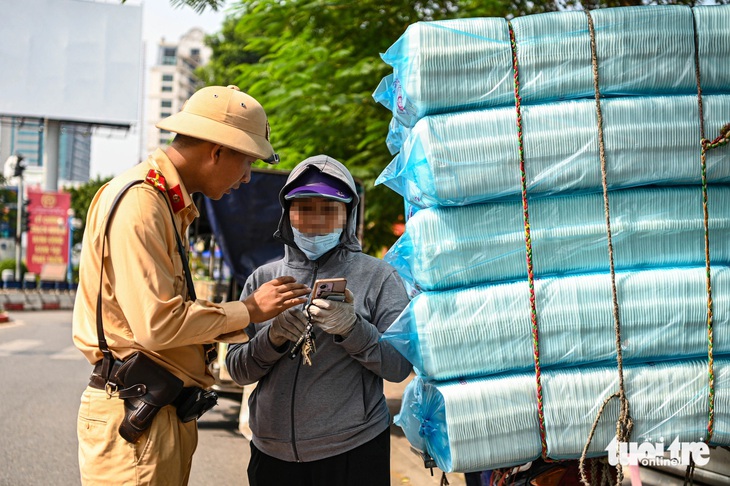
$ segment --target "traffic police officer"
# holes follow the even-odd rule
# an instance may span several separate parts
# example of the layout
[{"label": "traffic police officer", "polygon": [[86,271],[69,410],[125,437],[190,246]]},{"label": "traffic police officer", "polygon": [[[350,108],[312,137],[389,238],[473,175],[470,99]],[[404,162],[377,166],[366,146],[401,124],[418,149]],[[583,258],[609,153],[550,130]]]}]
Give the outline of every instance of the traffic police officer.
[{"label": "traffic police officer", "polygon": [[[151,383],[123,383],[127,390],[122,390],[114,380],[114,370],[103,368],[105,348],[116,362],[142,357],[187,390],[205,390],[215,382],[206,364],[205,346],[217,341],[246,342],[245,328],[252,322],[264,322],[293,306],[302,304],[309,289],[288,276],[272,280],[246,300],[218,304],[192,298],[184,249],[180,252],[178,242],[198,213],[190,195],[197,192],[216,200],[250,180],[252,163],[259,159],[275,164],[279,160],[269,142],[269,124],[261,104],[234,86],[213,86],[200,89],[186,102],[181,111],[159,122],[157,127],[177,134],[168,148],[157,150],[143,162],[114,178],[98,190],[89,207],[81,255],[79,282],[73,316],[73,342],[96,368],[82,397],[78,418],[79,459],[82,484],[187,484],[197,437],[196,420],[182,421],[174,405],[150,406],[155,415],[150,425],[143,423],[134,437],[120,437],[120,426],[130,423],[130,409],[144,402],[154,387]],[[111,216],[109,212],[115,199],[131,181],[132,185],[120,197]],[[146,417],[133,417],[132,425],[136,425]]]}]

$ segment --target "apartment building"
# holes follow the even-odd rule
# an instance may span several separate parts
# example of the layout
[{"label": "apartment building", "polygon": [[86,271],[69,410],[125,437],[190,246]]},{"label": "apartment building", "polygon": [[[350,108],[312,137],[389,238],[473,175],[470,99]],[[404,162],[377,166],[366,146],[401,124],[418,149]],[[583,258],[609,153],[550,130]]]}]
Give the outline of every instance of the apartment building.
[{"label": "apartment building", "polygon": [[204,44],[205,33],[199,28],[192,28],[175,43],[167,42],[163,38],[158,45],[156,61],[149,71],[146,116],[146,145],[147,153],[151,153],[158,147],[167,146],[173,135],[169,131],[156,129],[155,125],[158,121],[180,110],[184,102],[201,86],[194,73],[196,68],[205,64],[209,61],[211,54],[211,49]]}]

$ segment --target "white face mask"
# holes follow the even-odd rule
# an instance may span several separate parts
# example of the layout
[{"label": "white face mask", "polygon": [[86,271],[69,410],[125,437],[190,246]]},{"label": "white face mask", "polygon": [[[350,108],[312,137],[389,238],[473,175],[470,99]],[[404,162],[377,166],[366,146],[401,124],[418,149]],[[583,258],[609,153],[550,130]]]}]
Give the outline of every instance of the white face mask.
[{"label": "white face mask", "polygon": [[316,260],[333,248],[339,243],[340,236],[342,232],[341,228],[336,230],[332,233],[321,235],[307,235],[302,233],[292,226],[294,241],[301,251],[311,260]]}]

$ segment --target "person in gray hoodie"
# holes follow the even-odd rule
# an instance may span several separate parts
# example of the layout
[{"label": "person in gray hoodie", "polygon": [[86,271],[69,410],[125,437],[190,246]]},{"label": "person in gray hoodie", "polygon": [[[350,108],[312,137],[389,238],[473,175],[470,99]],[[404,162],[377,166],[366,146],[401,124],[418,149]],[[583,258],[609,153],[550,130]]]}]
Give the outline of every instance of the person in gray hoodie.
[{"label": "person in gray hoodie", "polygon": [[[358,197],[352,176],[343,164],[324,154],[305,159],[293,169],[279,196],[283,212],[275,237],[285,244],[285,258],[259,267],[247,280],[240,299],[246,298],[265,282],[282,275],[290,275],[312,287],[317,279],[343,277],[347,279],[346,297],[344,302],[316,299],[307,305],[290,309],[274,319],[248,326],[250,342],[230,347],[225,362],[233,379],[241,385],[258,383],[250,398],[251,458],[247,469],[250,486],[287,485],[315,486],[340,485],[386,486],[390,484],[390,415],[383,392],[383,380],[401,382],[409,376],[412,368],[408,361],[380,337],[408,304],[408,296],[401,280],[393,267],[381,260],[364,254],[355,233]],[[309,354],[310,364],[306,360],[306,348],[292,360],[291,349],[305,331],[307,320],[311,319],[315,351]]]}]

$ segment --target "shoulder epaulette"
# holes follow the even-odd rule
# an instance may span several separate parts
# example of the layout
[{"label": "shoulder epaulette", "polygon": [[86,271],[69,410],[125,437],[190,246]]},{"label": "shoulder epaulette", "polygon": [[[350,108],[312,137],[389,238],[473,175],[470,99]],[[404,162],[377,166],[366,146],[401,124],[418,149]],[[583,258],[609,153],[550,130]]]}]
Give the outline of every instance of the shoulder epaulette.
[{"label": "shoulder epaulette", "polygon": [[164,193],[167,192],[166,180],[159,170],[151,169],[150,168],[145,179],[145,183],[150,184],[151,186]]}]

